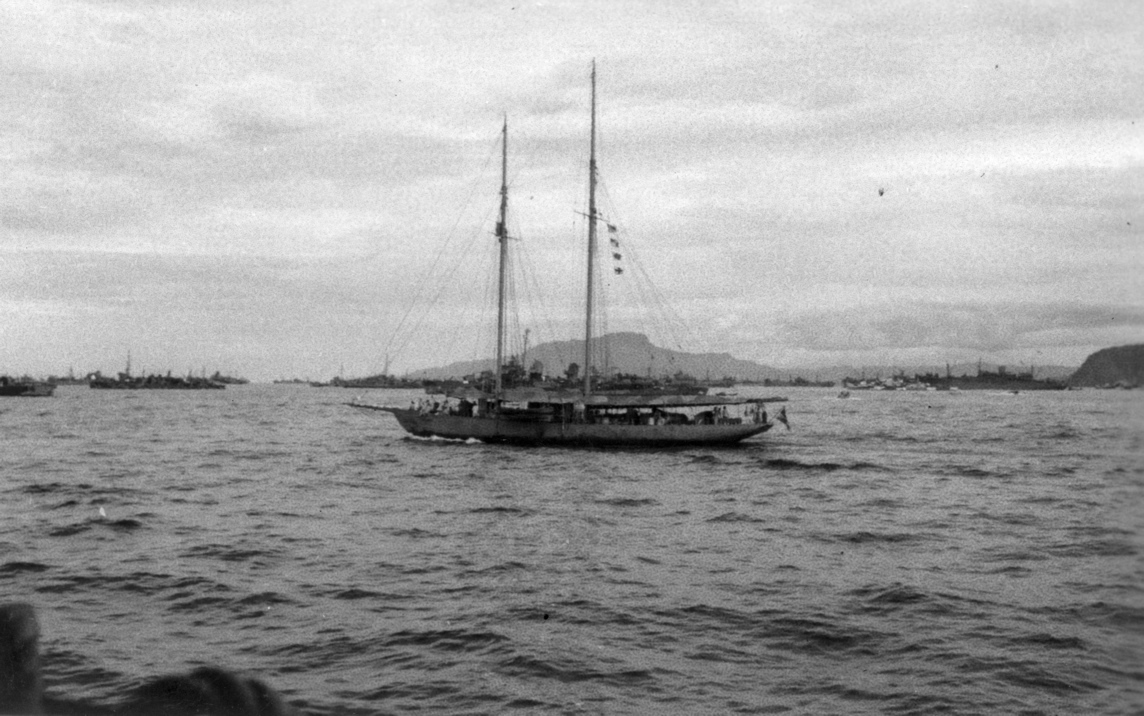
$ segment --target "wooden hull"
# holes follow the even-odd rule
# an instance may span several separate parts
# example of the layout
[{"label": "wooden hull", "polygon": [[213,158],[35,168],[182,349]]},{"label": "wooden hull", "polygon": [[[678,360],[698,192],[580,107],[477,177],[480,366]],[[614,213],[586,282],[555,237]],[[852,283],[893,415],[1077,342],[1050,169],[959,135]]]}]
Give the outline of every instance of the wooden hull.
[{"label": "wooden hull", "polygon": [[770,429],[772,424],[757,423],[698,425],[651,425],[567,423],[468,417],[443,414],[424,414],[414,410],[355,404],[356,407],[392,413],[403,429],[415,436],[465,440],[474,439],[491,443],[599,447],[617,446],[630,447],[663,447],[709,445],[731,445]]}]

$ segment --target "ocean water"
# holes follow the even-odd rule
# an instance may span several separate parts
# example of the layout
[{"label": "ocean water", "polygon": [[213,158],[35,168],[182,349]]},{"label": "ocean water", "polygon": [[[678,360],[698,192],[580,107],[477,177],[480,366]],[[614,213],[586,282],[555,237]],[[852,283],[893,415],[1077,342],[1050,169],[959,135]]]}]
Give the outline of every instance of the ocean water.
[{"label": "ocean water", "polygon": [[[0,411],[0,601],[29,601],[39,613],[47,690],[58,697],[110,704],[148,678],[212,663],[259,676],[308,714],[914,714],[1144,714],[1144,392],[860,393],[841,400],[834,389],[741,389],[751,394],[785,395],[791,423],[737,448],[646,451],[534,449],[406,438],[390,416],[348,409],[353,390],[253,384],[206,392],[99,391],[63,386],[51,399],[5,399]],[[409,404],[411,392],[360,391],[365,400]]]}]

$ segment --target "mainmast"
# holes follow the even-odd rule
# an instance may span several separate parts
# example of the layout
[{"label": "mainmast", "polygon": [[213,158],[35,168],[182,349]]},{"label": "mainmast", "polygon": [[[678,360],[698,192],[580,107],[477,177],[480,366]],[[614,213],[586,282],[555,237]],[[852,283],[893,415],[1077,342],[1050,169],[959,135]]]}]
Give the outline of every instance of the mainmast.
[{"label": "mainmast", "polygon": [[593,291],[594,267],[597,237],[595,191],[596,193],[596,160],[595,156],[596,134],[596,73],[595,62],[593,59],[591,74],[591,120],[590,143],[589,177],[588,230],[587,284],[586,293],[586,308],[583,389],[585,397],[591,393],[592,315],[593,311]]},{"label": "mainmast", "polygon": [[501,199],[498,223],[496,227],[496,233],[499,243],[498,302],[496,358],[495,373],[495,391],[499,397],[503,388],[502,381],[505,335],[504,319],[505,309],[506,272],[508,249],[508,238],[506,221],[507,213],[508,190],[507,185],[507,115],[502,130],[502,176]]}]

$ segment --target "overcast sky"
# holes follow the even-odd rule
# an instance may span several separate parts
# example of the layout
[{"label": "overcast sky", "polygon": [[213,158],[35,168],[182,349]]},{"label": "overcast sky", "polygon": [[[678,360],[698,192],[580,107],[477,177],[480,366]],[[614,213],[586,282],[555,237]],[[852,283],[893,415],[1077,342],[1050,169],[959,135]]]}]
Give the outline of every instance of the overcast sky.
[{"label": "overcast sky", "polygon": [[[136,371],[218,371],[258,379],[380,372],[388,352],[394,373],[479,356],[491,344],[467,337],[488,320],[489,262],[499,185],[499,132],[508,115],[512,245],[518,266],[533,269],[515,291],[550,314],[525,313],[512,331],[531,330],[534,341],[580,337],[574,316],[582,301],[590,66],[597,62],[603,207],[621,243],[623,276],[606,253],[601,261],[616,311],[607,328],[643,330],[664,347],[723,352],[781,367],[961,361],[1078,365],[1092,350],[1144,339],[1144,2],[626,2],[146,2],[11,0],[0,4],[0,372],[37,374],[119,370],[130,351]],[[647,275],[659,293],[636,292],[689,328],[681,334],[635,323],[626,309],[624,281]]]}]

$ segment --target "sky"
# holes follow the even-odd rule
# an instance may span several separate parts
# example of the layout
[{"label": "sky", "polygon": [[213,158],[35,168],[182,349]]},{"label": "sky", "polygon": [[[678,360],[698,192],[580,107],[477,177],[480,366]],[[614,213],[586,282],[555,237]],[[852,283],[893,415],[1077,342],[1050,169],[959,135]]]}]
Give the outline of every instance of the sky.
[{"label": "sky", "polygon": [[489,355],[502,125],[508,124],[511,279],[513,343],[582,337],[591,67],[596,66],[603,291],[612,313],[596,330],[641,330],[665,348],[721,352],[781,368],[984,361],[1014,365],[1078,365],[1095,349],[1144,341],[1144,2],[1120,2],[692,2],[679,0],[507,2],[8,1],[0,5],[0,373],[39,375],[121,370],[130,354],[134,372],[221,372],[257,380],[401,372]]}]

